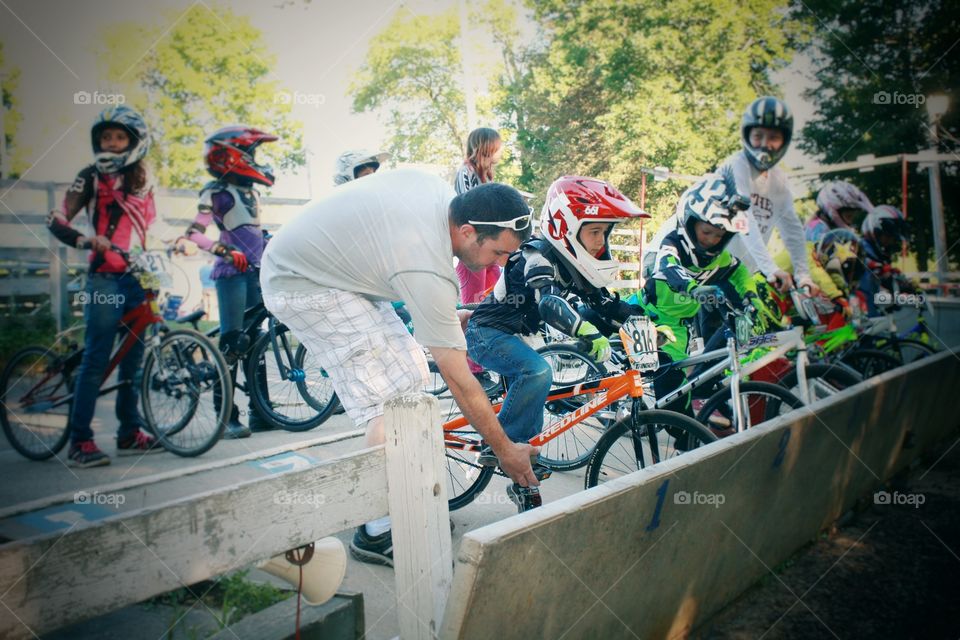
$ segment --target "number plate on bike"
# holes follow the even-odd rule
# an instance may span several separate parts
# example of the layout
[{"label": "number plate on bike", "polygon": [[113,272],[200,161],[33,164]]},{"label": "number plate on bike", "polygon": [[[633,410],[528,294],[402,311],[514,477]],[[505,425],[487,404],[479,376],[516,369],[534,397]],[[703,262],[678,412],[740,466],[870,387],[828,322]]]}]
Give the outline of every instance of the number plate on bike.
[{"label": "number plate on bike", "polygon": [[138,278],[145,289],[158,289],[169,288],[173,287],[173,279],[170,273],[170,263],[165,254],[157,251],[140,253],[134,260],[138,273]]},{"label": "number plate on bike", "polygon": [[649,318],[642,316],[632,316],[620,327],[620,334],[627,354],[631,364],[641,371],[648,371],[657,369],[659,365],[657,347],[657,333],[655,325]]}]

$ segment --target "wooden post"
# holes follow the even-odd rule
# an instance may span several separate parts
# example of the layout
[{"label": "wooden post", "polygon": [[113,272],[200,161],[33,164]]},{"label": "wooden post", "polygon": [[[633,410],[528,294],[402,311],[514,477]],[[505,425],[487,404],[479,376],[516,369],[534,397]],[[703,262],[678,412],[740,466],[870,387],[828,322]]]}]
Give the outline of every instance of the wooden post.
[{"label": "wooden post", "polygon": [[394,561],[400,637],[406,640],[436,638],[452,582],[452,550],[447,499],[447,478],[441,424],[437,399],[425,393],[399,395],[386,402],[384,418],[386,442],[385,447],[389,506],[394,547]]}]

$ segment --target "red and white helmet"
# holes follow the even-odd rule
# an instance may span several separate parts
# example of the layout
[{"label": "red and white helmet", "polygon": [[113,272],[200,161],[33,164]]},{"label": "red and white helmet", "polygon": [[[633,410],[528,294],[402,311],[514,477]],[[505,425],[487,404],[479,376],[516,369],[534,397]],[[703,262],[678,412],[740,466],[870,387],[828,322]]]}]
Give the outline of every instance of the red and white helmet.
[{"label": "red and white helmet", "polygon": [[848,229],[853,228],[845,222],[840,214],[840,209],[860,209],[868,216],[873,210],[873,206],[865,194],[858,188],[849,182],[841,181],[835,181],[826,184],[819,192],[816,199],[817,204],[820,210],[827,215],[832,228]]},{"label": "red and white helmet", "polygon": [[274,185],[273,169],[268,165],[257,164],[255,160],[255,150],[261,143],[279,140],[276,136],[251,127],[236,125],[219,129],[205,140],[204,157],[208,172],[217,179],[232,176],[242,182],[258,183],[268,186]]},{"label": "red and white helmet", "polygon": [[[609,236],[613,224],[636,218],[650,218],[612,185],[600,179],[576,176],[565,176],[554,181],[548,189],[540,220],[540,229],[544,238],[548,241],[565,262],[595,287],[606,287],[613,283],[619,269],[619,264],[611,255],[609,249]],[[578,235],[583,225],[595,222],[612,223],[606,233],[607,241],[603,250],[599,255],[591,255],[578,239]]]}]

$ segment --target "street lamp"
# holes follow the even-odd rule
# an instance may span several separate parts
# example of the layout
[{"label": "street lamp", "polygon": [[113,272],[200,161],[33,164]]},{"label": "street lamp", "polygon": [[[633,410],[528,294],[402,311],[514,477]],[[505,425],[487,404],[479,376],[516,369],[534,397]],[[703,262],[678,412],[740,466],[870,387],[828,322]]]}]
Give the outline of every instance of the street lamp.
[{"label": "street lamp", "polygon": [[949,97],[942,94],[935,94],[927,97],[926,102],[926,107],[931,124],[936,127],[942,117],[947,111],[949,107]]},{"label": "street lamp", "polygon": [[949,97],[941,94],[927,95],[926,106],[930,123],[928,130],[933,159],[928,166],[930,186],[931,206],[931,213],[933,229],[935,254],[935,269],[940,287],[945,286],[945,273],[948,269],[948,258],[946,244],[946,232],[944,220],[940,180],[939,163],[936,159],[938,153],[939,139],[938,129],[940,121],[948,109],[949,105]]}]

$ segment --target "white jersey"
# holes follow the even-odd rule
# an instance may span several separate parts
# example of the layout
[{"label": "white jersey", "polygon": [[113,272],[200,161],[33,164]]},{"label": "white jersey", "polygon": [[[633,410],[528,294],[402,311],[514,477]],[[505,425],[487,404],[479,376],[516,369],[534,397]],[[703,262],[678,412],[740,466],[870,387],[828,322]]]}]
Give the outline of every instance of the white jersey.
[{"label": "white jersey", "polygon": [[751,165],[744,152],[740,151],[732,155],[718,168],[717,173],[733,178],[737,191],[750,197],[751,207],[747,213],[749,228],[747,235],[739,234],[728,247],[732,254],[742,260],[752,272],[759,271],[768,277],[779,269],[769,253],[767,246],[774,228],[778,229],[781,237],[790,255],[796,278],[809,277],[809,268],[803,227],[794,209],[792,193],[787,178],[781,169],[776,166],[766,172],[760,172]]},{"label": "white jersey", "polygon": [[292,220],[279,229],[268,244],[262,261],[261,282],[265,295],[309,293],[325,289],[349,291],[375,300],[404,301],[412,316],[418,342],[426,346],[466,349],[465,339],[456,313],[459,291],[454,267],[448,217],[450,201],[456,196],[451,186],[438,177],[410,168],[375,174],[340,186],[325,198],[311,202]]}]

